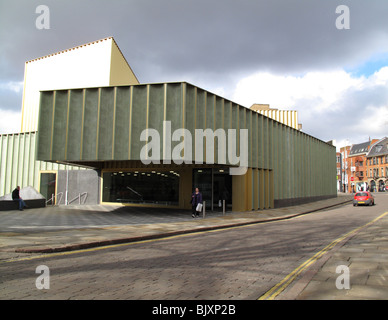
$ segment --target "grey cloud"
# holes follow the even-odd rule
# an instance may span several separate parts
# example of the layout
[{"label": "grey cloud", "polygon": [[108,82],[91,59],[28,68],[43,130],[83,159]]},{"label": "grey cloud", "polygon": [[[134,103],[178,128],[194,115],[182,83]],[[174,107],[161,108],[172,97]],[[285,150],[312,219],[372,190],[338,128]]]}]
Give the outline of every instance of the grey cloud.
[{"label": "grey cloud", "polygon": [[15,92],[15,91],[4,88],[0,88],[0,109],[3,110],[21,110],[22,102],[22,92]]},{"label": "grey cloud", "polygon": [[152,0],[130,1],[46,1],[51,13],[51,29],[41,31],[33,27],[36,18],[35,9],[39,1],[21,1],[26,5],[21,7],[19,2],[3,1],[1,6],[7,9],[2,24],[10,25],[11,33],[1,32],[6,43],[12,42],[12,48],[7,48],[9,60],[14,58],[25,60],[111,35],[115,37],[130,64],[145,81],[157,81],[161,77],[178,77],[182,74],[224,75],[261,69],[279,73],[302,72],[313,69],[331,68],[364,59],[380,44],[380,48],[388,49],[381,40],[387,40],[388,28],[385,22],[388,11],[388,4],[384,1],[375,1],[366,5],[365,1],[355,0],[349,3],[351,15],[351,30],[339,30],[335,29],[336,7],[344,1],[300,0],[275,0],[269,1],[247,0],[238,1],[230,0],[172,0],[158,1]]}]

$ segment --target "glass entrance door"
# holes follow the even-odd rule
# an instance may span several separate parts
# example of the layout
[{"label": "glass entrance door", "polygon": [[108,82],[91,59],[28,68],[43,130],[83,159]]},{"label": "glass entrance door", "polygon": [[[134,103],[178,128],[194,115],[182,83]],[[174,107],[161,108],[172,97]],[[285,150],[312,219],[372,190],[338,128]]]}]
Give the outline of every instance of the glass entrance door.
[{"label": "glass entrance door", "polygon": [[193,186],[192,190],[194,193],[195,189],[195,188],[199,188],[199,190],[202,194],[202,200],[207,202],[206,203],[206,210],[212,210],[212,169],[206,169],[194,169],[193,172]]},{"label": "glass entrance door", "polygon": [[[199,191],[202,193],[203,201],[206,201],[206,209],[214,211],[218,210],[222,211],[222,200],[225,199],[226,205],[226,210],[231,210],[232,202],[232,176],[229,175],[229,169],[209,168],[202,169],[193,169],[193,184],[192,189],[199,188]],[[219,205],[221,200],[221,208]]]},{"label": "glass entrance door", "polygon": [[47,173],[42,172],[40,175],[40,193],[45,197],[46,201],[52,198],[52,196],[56,194],[56,173]]},{"label": "glass entrance door", "polygon": [[213,210],[217,210],[222,211],[222,203],[225,199],[225,210],[231,210],[232,202],[232,177],[229,173],[229,169],[218,169],[214,168],[213,171]]}]

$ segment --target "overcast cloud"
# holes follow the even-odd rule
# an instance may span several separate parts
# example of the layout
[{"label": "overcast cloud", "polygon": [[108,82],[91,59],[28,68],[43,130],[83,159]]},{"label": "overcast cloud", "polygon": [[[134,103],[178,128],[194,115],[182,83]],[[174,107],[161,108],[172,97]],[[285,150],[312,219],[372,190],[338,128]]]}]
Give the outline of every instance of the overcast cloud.
[{"label": "overcast cloud", "polygon": [[[0,133],[19,131],[20,123],[15,123],[20,115],[25,61],[113,35],[140,82],[187,81],[232,100],[247,107],[254,103],[266,103],[281,109],[295,109],[299,111],[299,120],[303,125],[303,131],[323,140],[335,139],[340,143],[361,143],[370,138],[381,138],[388,135],[388,67],[388,34],[388,0],[219,0],[141,0],[123,1],[119,0],[43,1],[24,0],[10,1],[0,0],[0,109],[2,113],[0,121]],[[38,30],[35,26],[36,15],[35,10],[39,4],[46,4],[50,10],[50,30]],[[350,11],[350,30],[340,30],[336,28],[336,8],[340,5],[347,5]]]}]

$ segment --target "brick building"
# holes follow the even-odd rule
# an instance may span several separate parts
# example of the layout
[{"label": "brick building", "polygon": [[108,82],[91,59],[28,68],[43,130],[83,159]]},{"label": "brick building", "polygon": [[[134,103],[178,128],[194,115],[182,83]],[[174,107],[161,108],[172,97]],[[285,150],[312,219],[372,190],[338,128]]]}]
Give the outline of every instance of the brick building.
[{"label": "brick building", "polygon": [[366,155],[366,179],[371,191],[386,191],[388,184],[388,138],[386,136],[372,144],[370,149]]},{"label": "brick building", "polygon": [[347,146],[340,148],[341,160],[341,175],[342,191],[345,192],[349,192],[348,187],[349,181],[350,181],[348,169],[348,157],[350,150],[351,146]]},{"label": "brick building", "polygon": [[336,152],[336,167],[337,185],[337,192],[343,192],[342,177],[342,157],[341,152]]},{"label": "brick building", "polygon": [[373,139],[366,142],[355,144],[341,148],[342,164],[342,180],[343,188],[344,192],[355,192],[359,191],[366,190],[371,186],[368,180],[367,163],[367,155],[374,143],[380,140],[376,139]]},{"label": "brick building", "polygon": [[[388,138],[385,137],[381,139],[373,139],[369,141],[349,146],[341,147],[339,155],[337,154],[337,161],[338,163],[338,156],[341,156],[341,178],[337,177],[342,185],[342,190],[338,189],[338,191],[343,191],[349,193],[364,190],[370,190],[374,192],[379,191],[385,191],[386,187],[388,184]],[[337,164],[337,173],[339,165]]]},{"label": "brick building", "polygon": [[367,190],[367,186],[368,186],[367,182],[366,171],[366,155],[369,150],[373,140],[357,144],[353,144],[349,152],[348,159],[348,176],[349,180],[348,186],[349,192],[353,192]]}]

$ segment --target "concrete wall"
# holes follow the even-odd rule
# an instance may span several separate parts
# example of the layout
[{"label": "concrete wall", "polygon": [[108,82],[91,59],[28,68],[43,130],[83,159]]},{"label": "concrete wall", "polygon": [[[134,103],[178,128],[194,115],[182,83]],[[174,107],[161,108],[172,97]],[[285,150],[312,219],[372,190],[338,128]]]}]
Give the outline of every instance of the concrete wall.
[{"label": "concrete wall", "polygon": [[79,199],[73,200],[81,194],[87,191],[87,195],[81,195],[81,203],[88,204],[99,204],[100,195],[99,197],[100,189],[100,175],[98,171],[94,170],[86,170],[80,171],[68,170],[58,170],[57,189],[57,193],[63,192],[63,196],[59,204],[65,204],[66,186],[67,185],[68,194],[67,196],[68,202],[73,201],[68,204],[79,204]]}]

